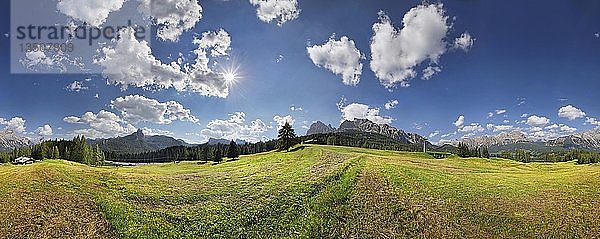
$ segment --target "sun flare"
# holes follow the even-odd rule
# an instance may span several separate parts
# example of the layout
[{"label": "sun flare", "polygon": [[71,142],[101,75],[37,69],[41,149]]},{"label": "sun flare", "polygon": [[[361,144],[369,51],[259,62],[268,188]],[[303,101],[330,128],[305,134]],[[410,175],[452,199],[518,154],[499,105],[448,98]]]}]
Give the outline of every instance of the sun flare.
[{"label": "sun flare", "polygon": [[221,74],[223,78],[228,85],[232,85],[238,82],[242,77],[238,71],[239,71],[239,67],[232,67],[230,68],[221,70]]}]

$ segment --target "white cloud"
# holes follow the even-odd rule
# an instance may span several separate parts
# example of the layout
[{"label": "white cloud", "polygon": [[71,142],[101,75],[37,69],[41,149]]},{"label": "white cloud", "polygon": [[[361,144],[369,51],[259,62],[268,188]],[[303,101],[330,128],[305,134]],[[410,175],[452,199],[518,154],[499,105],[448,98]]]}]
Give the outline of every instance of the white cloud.
[{"label": "white cloud", "polygon": [[536,116],[537,115],[533,115],[529,117],[528,118],[526,123],[531,126],[534,127],[541,127],[546,125],[551,122],[550,121],[548,118],[544,117]]},{"label": "white cloud", "polygon": [[285,59],[284,55],[280,54],[276,59],[276,63],[280,63],[281,62]]},{"label": "white cloud", "polygon": [[218,119],[210,121],[205,129],[201,130],[201,134],[209,138],[233,140],[237,139],[240,140],[244,140],[248,142],[258,142],[266,139],[265,133],[267,132],[269,128],[262,120],[258,119],[251,121],[249,125],[245,124],[245,113],[241,112],[237,112],[229,116],[231,118],[224,120]]},{"label": "white cloud", "polygon": [[455,39],[454,44],[454,48],[464,50],[465,52],[469,51],[472,46],[473,46],[475,39],[471,37],[471,35],[467,32],[465,32],[459,37]]},{"label": "white cloud", "polygon": [[587,117],[586,119],[586,123],[597,126],[600,126],[600,121],[599,121],[595,118],[591,117]]},{"label": "white cloud", "polygon": [[392,118],[385,116],[379,116],[379,108],[371,108],[367,105],[357,103],[353,103],[344,107],[340,106],[340,109],[342,113],[342,118],[345,120],[352,121],[356,119],[367,119],[375,123],[380,124],[390,124],[393,120]]},{"label": "white cloud", "polygon": [[459,132],[467,133],[471,133],[482,132],[485,130],[480,124],[476,123],[471,123],[470,125],[466,125],[458,129]]},{"label": "white cloud", "polygon": [[373,24],[373,35],[370,43],[372,59],[370,66],[375,75],[386,88],[390,88],[399,84],[402,86],[408,86],[408,80],[415,77],[417,73],[414,68],[429,59],[430,66],[436,66],[440,57],[445,53],[447,49],[446,36],[451,26],[441,4],[433,4],[429,5],[420,5],[413,8],[404,15],[402,29],[396,29],[393,25],[389,17],[380,11],[380,22]]},{"label": "white cloud", "polygon": [[83,90],[87,90],[89,88],[85,86],[80,82],[78,81],[74,81],[66,86],[66,89],[69,91],[75,92],[79,92]]},{"label": "white cloud", "polygon": [[137,9],[146,16],[151,18],[153,20],[153,24],[157,26],[157,37],[163,40],[177,41],[183,32],[192,29],[199,22],[202,17],[202,8],[197,0],[139,0],[142,2]]},{"label": "white cloud", "polygon": [[525,113],[520,116],[521,118],[525,118],[529,116],[530,115]]},{"label": "white cloud", "polygon": [[495,110],[495,114],[498,115],[506,113],[506,110],[504,109],[497,109],[499,110]]},{"label": "white cloud", "polygon": [[554,129],[558,129],[560,126],[556,124],[552,124],[552,125],[545,126],[544,129],[550,130]]},{"label": "white cloud", "polygon": [[280,128],[286,124],[284,123],[289,123],[290,125],[294,125],[295,121],[292,116],[288,115],[287,116],[283,116],[275,115],[273,118],[274,121],[278,124],[278,128]]},{"label": "white cloud", "polygon": [[349,40],[347,36],[342,36],[339,41],[332,36],[326,44],[307,47],[308,54],[313,63],[317,66],[326,68],[335,74],[342,76],[343,82],[346,85],[356,86],[360,81],[360,77],[362,73],[362,69],[363,65],[360,61],[366,57],[357,49],[353,40]]},{"label": "white cloud", "polygon": [[560,128],[561,131],[565,133],[573,133],[577,131],[577,129],[573,127],[571,127],[567,125],[562,125]]},{"label": "white cloud", "polygon": [[572,120],[586,116],[586,113],[579,109],[571,105],[566,105],[568,106],[561,107],[558,112],[558,116],[564,118],[568,118],[566,119]]},{"label": "white cloud", "polygon": [[135,124],[142,122],[149,122],[159,124],[171,124],[174,120],[186,121],[196,123],[199,121],[191,112],[178,102],[175,101],[161,102],[155,99],[146,98],[146,97],[138,95],[128,95],[130,96],[120,97],[112,101],[111,102],[111,107],[121,112],[123,119],[130,123]]},{"label": "white cloud", "polygon": [[441,72],[441,68],[438,66],[428,66],[427,68],[423,70],[423,72],[422,79],[427,80],[428,80],[436,74],[440,72]]},{"label": "white cloud", "polygon": [[84,68],[84,64],[82,63],[80,58],[71,59],[67,53],[61,51],[52,53],[51,52],[33,51],[31,52],[26,52],[24,58],[19,59],[19,61],[23,67],[30,71],[36,72],[41,71],[49,71],[58,73],[62,73],[66,72],[68,67],[74,67],[82,69]]},{"label": "white cloud", "polygon": [[88,25],[95,26],[99,26],[103,24],[106,20],[111,12],[119,10],[123,5],[126,0],[59,0],[56,7],[57,7],[58,11],[76,20],[83,22],[87,22]]},{"label": "white cloud", "polygon": [[41,136],[49,136],[53,135],[53,131],[50,125],[47,124],[43,126],[37,128],[36,133]]},{"label": "white cloud", "polygon": [[290,108],[291,111],[303,111],[303,108],[301,107],[297,107],[292,105]]},{"label": "white cloud", "polygon": [[120,136],[127,134],[130,134],[136,131],[136,128],[132,125],[128,123],[112,112],[102,110],[96,114],[92,112],[87,112],[80,117],[74,116],[69,116],[64,118],[63,121],[73,124],[83,124],[88,126],[88,128],[74,130],[73,135],[83,135],[92,138],[102,138]]},{"label": "white cloud", "polygon": [[494,113],[490,112],[487,113],[487,118],[490,118],[494,116]]},{"label": "white cloud", "polygon": [[493,131],[493,132],[508,131],[513,129],[515,127],[511,125],[500,125],[488,124],[487,127],[489,129]]},{"label": "white cloud", "polygon": [[440,131],[435,131],[431,133],[430,133],[428,137],[429,138],[431,139],[432,138],[440,134]]},{"label": "white cloud", "polygon": [[397,100],[391,100],[389,101],[384,104],[384,108],[387,110],[389,110],[395,108],[399,103],[399,101]]},{"label": "white cloud", "polygon": [[7,121],[3,118],[0,118],[0,125],[5,125],[4,131],[5,130],[11,131],[18,134],[20,134],[26,132],[26,128],[25,124],[26,122],[23,118],[19,117],[15,117]]},{"label": "white cloud", "polygon": [[141,129],[144,135],[164,135],[173,136],[174,134],[173,132],[166,130],[157,129],[145,127]]},{"label": "white cloud", "polygon": [[600,33],[596,32],[598,33],[596,33],[593,35],[597,38],[600,38]]},{"label": "white cloud", "polygon": [[193,65],[186,64],[182,66],[175,61],[168,64],[164,64],[152,55],[151,49],[146,41],[139,41],[135,39],[132,28],[122,29],[120,39],[114,42],[115,46],[105,47],[100,50],[100,56],[94,62],[104,68],[103,73],[111,84],[120,85],[124,90],[129,86],[154,89],[164,89],[173,88],[178,91],[194,92],[204,96],[213,96],[225,98],[229,93],[227,82],[222,73],[214,72],[209,66],[209,60],[207,50],[211,50],[211,56],[226,56],[231,41],[227,32],[222,29],[217,32],[204,33],[202,39],[195,39],[193,43],[199,47],[194,51],[196,58]]},{"label": "white cloud", "polygon": [[269,23],[273,21],[277,22],[277,25],[281,26],[287,22],[298,18],[301,11],[298,7],[297,0],[249,0],[252,5],[257,7],[256,13],[258,17],[261,21]]},{"label": "white cloud", "polygon": [[465,117],[462,115],[460,115],[457,120],[453,123],[456,127],[460,128],[464,126]]}]

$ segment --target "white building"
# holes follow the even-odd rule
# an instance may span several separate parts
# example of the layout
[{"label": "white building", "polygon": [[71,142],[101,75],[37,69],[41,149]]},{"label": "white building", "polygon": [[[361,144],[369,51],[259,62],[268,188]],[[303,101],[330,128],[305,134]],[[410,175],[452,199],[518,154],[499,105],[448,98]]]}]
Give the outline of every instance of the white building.
[{"label": "white building", "polygon": [[31,158],[27,157],[20,157],[18,158],[17,158],[13,160],[13,164],[30,164],[35,162],[35,160]]}]

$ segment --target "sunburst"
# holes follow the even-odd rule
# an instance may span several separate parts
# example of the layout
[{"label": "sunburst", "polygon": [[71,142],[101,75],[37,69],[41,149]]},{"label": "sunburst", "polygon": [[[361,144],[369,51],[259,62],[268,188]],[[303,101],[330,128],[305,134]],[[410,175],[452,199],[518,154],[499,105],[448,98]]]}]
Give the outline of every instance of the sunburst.
[{"label": "sunburst", "polygon": [[222,68],[220,73],[225,81],[227,85],[233,85],[243,78],[239,71],[240,66],[230,66],[232,67]]}]

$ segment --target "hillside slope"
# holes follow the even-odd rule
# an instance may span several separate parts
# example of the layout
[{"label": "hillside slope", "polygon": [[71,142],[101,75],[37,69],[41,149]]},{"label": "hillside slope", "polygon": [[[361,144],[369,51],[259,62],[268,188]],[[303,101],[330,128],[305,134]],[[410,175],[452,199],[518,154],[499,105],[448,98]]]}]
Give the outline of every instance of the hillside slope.
[{"label": "hillside slope", "polygon": [[102,150],[121,154],[126,153],[138,153],[155,151],[175,146],[188,146],[188,144],[182,140],[175,139],[168,136],[156,135],[146,136],[140,129],[138,131],[128,136],[105,139],[87,140],[92,145],[98,145]]},{"label": "hillside slope", "polygon": [[328,146],[301,146],[288,153],[278,152],[244,156],[239,160],[216,165],[188,162],[152,165],[128,168],[103,167],[95,168],[63,161],[47,161],[25,166],[1,165],[0,171],[0,234],[9,238],[89,237],[94,236],[104,238],[279,238],[283,237],[314,238],[513,238],[567,237],[587,238],[600,236],[600,165],[576,165],[572,163],[541,164],[535,163],[525,164],[504,160],[466,159],[454,158],[435,160],[424,154]]}]

